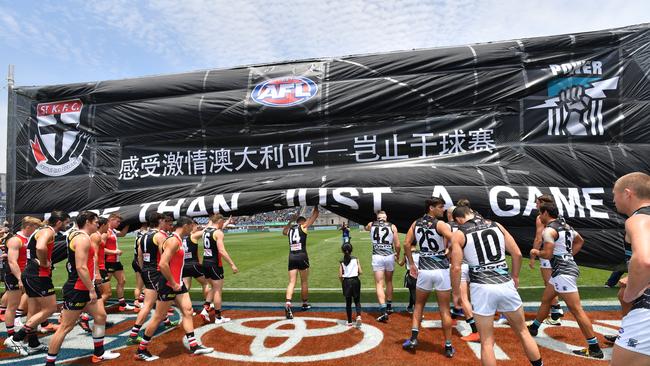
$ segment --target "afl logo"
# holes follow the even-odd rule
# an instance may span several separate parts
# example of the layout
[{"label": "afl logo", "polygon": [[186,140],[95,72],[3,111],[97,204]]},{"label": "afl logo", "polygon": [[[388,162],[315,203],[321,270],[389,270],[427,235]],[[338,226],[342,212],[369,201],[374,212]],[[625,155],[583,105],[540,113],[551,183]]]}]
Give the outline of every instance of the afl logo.
[{"label": "afl logo", "polygon": [[274,107],[288,107],[304,103],[316,95],[318,90],[317,84],[308,78],[299,76],[288,76],[290,77],[275,78],[256,85],[251,94],[251,98],[256,102],[263,105]]},{"label": "afl logo", "polygon": [[30,139],[30,148],[36,163],[36,169],[41,173],[48,176],[64,176],[79,166],[83,159],[82,155],[86,147],[88,137],[78,130],[83,103],[80,99],[64,101],[38,104],[36,110],[36,117],[37,125]]}]

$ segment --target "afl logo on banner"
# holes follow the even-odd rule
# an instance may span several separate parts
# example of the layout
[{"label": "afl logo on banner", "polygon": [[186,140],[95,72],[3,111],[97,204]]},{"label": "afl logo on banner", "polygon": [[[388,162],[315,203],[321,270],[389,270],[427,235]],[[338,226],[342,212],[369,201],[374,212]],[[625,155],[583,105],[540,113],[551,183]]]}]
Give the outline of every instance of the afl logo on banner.
[{"label": "afl logo on banner", "polygon": [[49,176],[64,176],[79,166],[82,161],[82,155],[87,143],[87,139],[78,129],[83,104],[80,99],[38,104],[36,110],[37,128],[30,141],[31,152],[36,162],[36,169],[43,174]]},{"label": "afl logo on banner", "polygon": [[316,95],[318,91],[318,87],[316,83],[308,78],[299,76],[284,77],[271,79],[256,85],[251,94],[251,98],[256,102],[263,105],[274,107],[287,107],[302,104]]}]

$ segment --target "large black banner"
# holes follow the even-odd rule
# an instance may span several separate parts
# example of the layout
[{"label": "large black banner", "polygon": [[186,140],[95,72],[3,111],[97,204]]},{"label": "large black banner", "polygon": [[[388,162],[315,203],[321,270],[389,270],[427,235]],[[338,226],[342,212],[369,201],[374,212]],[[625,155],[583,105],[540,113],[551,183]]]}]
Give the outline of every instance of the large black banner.
[{"label": "large black banner", "polygon": [[633,171],[647,171],[650,152],[650,28],[648,24],[620,29],[445,48],[326,59],[319,59],[133,79],[38,87],[20,87],[10,90],[8,159],[9,215],[15,222],[22,215],[41,215],[55,208],[71,211],[94,208],[103,214],[118,210],[132,223],[143,220],[148,211],[155,210],[195,216],[216,212],[239,215],[303,205],[321,205],[356,222],[368,222],[377,209],[384,209],[402,231],[421,213],[423,200],[433,195],[443,197],[449,205],[461,198],[469,198],[477,211],[506,225],[526,254],[534,236],[534,198],[545,192],[554,195],[562,213],[587,239],[578,260],[585,265],[611,268],[622,261],[622,217],[613,210],[611,187],[618,176]]}]

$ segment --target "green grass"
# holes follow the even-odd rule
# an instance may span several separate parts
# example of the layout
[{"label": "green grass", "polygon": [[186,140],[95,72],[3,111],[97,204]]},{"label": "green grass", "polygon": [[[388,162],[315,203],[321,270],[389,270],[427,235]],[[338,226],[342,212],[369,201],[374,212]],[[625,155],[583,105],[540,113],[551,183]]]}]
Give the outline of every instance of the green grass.
[{"label": "green grass", "polygon": [[[226,248],[241,272],[233,274],[228,265],[223,263],[226,275],[225,282],[224,301],[283,301],[283,290],[247,290],[251,288],[260,289],[281,289],[286,288],[288,247],[287,240],[279,231],[265,233],[228,233],[225,237]],[[338,263],[342,255],[340,251],[341,238],[340,231],[330,230],[326,231],[310,231],[308,238],[308,249],[311,267],[309,280],[311,289],[339,288],[338,271]],[[581,290],[581,297],[585,299],[616,299],[616,290],[602,287],[609,275],[608,271],[584,267],[580,267],[581,275],[578,282]],[[352,241],[354,248],[354,253],[360,260],[363,271],[361,278],[365,299],[374,298],[374,285],[371,266],[371,253],[369,233],[354,231]],[[133,237],[119,238],[119,246],[124,252],[120,260],[124,266],[127,280],[127,288],[132,288],[135,283],[135,278],[131,269]],[[542,282],[538,269],[530,270],[525,259],[520,275],[520,287],[541,286]],[[340,302],[342,297],[339,291],[324,291],[312,290],[309,297],[312,302]],[[402,287],[405,268],[397,266],[394,276],[396,292],[394,302],[407,301],[408,292]],[[60,289],[67,277],[64,262],[57,264],[54,274],[54,286]],[[520,292],[524,301],[538,301],[541,296],[542,288],[521,288]],[[130,290],[126,295],[130,297]]]}]

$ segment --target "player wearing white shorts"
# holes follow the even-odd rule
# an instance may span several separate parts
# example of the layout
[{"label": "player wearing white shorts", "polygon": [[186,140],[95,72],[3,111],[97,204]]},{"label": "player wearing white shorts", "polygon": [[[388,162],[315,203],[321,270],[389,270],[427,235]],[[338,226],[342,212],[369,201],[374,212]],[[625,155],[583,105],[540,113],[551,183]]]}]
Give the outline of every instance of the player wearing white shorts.
[{"label": "player wearing white shorts", "polygon": [[552,274],[542,296],[542,302],[538,310],[536,318],[529,326],[529,331],[535,337],[541,324],[548,315],[552,299],[558,295],[564,300],[580,327],[581,331],[585,337],[589,348],[573,351],[573,353],[586,357],[602,359],[604,355],[600,348],[590,320],[581,305],[577,284],[577,279],[579,275],[579,269],[573,258],[580,250],[585,241],[571,226],[558,220],[558,207],[553,203],[542,203],[539,209],[539,217],[545,228],[542,234],[543,250],[531,249],[531,255],[551,260]]},{"label": "player wearing white shorts", "polygon": [[650,365],[650,311],[650,177],[646,173],[634,172],[617,179],[613,190],[615,207],[619,213],[629,216],[625,223],[625,239],[631,249],[631,255],[628,266],[628,275],[623,295],[623,302],[631,305],[631,310],[624,316],[617,341],[614,346],[611,363],[612,366],[633,366]]},{"label": "player wearing white shorts", "polygon": [[[543,322],[550,325],[561,325],[560,319],[564,314],[557,297],[552,298],[551,307],[551,312],[550,317]],[[545,287],[548,283],[552,272],[552,268],[550,260],[539,257],[540,267],[540,273],[544,282]],[[535,222],[536,228],[535,237],[533,243],[533,249],[541,250],[542,244],[542,232],[545,226],[542,224],[538,215]],[[554,199],[552,195],[545,194],[536,198],[536,207],[538,211],[541,204],[544,203],[554,203]],[[529,267],[534,270],[535,264],[536,257],[531,254],[529,262]],[[558,216],[558,221],[564,222],[563,216]]]},{"label": "player wearing white shorts", "polygon": [[[480,339],[473,315],[473,311],[469,297],[469,265],[465,259],[464,259],[461,266],[461,278],[460,293],[453,293],[453,302],[454,306],[451,311],[452,315],[452,319],[464,316],[465,320],[471,329],[471,333],[462,337],[461,340],[468,342],[480,342]],[[458,230],[459,226],[453,219],[453,211],[457,206],[452,206],[447,209],[447,217],[452,233]],[[469,200],[467,207],[469,207]]]},{"label": "player wearing white shorts", "polygon": [[443,332],[445,337],[445,354],[449,359],[456,353],[451,341],[452,331],[452,322],[450,310],[451,286],[449,275],[449,262],[446,256],[447,245],[452,235],[450,226],[437,218],[444,216],[444,200],[436,197],[425,200],[425,216],[413,222],[406,235],[406,243],[411,243],[414,238],[421,251],[417,265],[412,255],[410,245],[405,245],[405,254],[410,264],[409,270],[412,277],[417,278],[415,307],[412,317],[411,337],[403,343],[403,349],[414,350],[418,344],[418,336],[424,307],[432,290],[435,290],[442,321]]},{"label": "player wearing white shorts", "polygon": [[365,228],[371,234],[372,254],[372,268],[375,280],[377,297],[382,314],[376,319],[382,323],[388,321],[388,314],[392,313],[393,276],[395,261],[399,262],[400,244],[396,226],[387,221],[387,214],[383,211],[377,212],[377,220],[373,222],[368,223]]},{"label": "player wearing white shorts", "polygon": [[[497,310],[504,313],[511,327],[523,345],[525,353],[533,366],[543,365],[539,349],[526,327],[522,302],[517,290],[522,259],[521,253],[514,239],[506,229],[498,223],[483,219],[476,218],[469,207],[457,207],[453,213],[454,219],[461,227],[452,235],[451,262],[451,279],[453,291],[459,293],[461,282],[461,265],[465,257],[469,265],[471,301],[481,341],[481,365],[495,366],[494,341],[493,317]],[[510,274],[505,256],[506,251],[512,256],[512,266]]]}]

